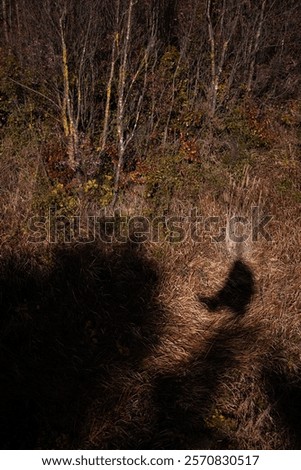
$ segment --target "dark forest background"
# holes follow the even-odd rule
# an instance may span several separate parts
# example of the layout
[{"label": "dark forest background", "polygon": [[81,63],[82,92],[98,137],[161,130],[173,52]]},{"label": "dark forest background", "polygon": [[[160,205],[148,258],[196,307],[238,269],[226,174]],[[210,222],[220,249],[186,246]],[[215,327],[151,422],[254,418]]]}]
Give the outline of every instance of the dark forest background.
[{"label": "dark forest background", "polygon": [[[283,145],[283,152],[294,152],[295,138],[299,136],[300,110],[300,3],[295,1],[213,1],[180,0],[126,1],[87,0],[83,2],[67,1],[2,0],[1,17],[1,98],[0,105],[2,148],[4,153],[11,144],[19,154],[19,147],[39,154],[39,164],[48,184],[56,187],[64,200],[73,192],[96,192],[102,205],[115,205],[120,191],[131,184],[145,183],[151,199],[157,191],[158,178],[164,182],[165,192],[157,197],[166,201],[171,197],[172,188],[187,197],[187,186],[196,195],[201,179],[213,159],[227,170],[252,160],[252,150],[258,151]],[[175,178],[179,171],[185,178],[185,184]]]}]

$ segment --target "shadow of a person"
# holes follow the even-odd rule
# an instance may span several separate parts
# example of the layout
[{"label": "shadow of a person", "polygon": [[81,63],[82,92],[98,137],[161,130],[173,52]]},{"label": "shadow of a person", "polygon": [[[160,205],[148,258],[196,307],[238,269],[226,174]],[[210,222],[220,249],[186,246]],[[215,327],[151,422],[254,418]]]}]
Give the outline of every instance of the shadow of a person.
[{"label": "shadow of a person", "polygon": [[[64,448],[76,448],[85,431],[87,411],[95,399],[100,421],[109,422],[112,414],[112,437],[107,446],[119,445],[118,436],[114,431],[114,424],[118,419],[118,411],[113,415],[120,401],[121,389],[114,386],[118,378],[120,383],[130,376],[128,387],[135,386],[135,370],[156,343],[160,330],[160,319],[163,312],[158,299],[159,274],[156,264],[148,260],[140,246],[128,244],[109,248],[101,245],[84,245],[55,247],[52,252],[52,262],[49,267],[40,257],[35,262],[29,254],[11,255],[2,258],[0,266],[0,417],[2,425],[0,432],[0,449]],[[99,444],[109,441],[102,437]]]},{"label": "shadow of a person", "polygon": [[199,300],[211,311],[216,311],[223,308],[229,309],[233,315],[230,319],[226,318],[222,319],[218,327],[213,330],[211,336],[202,344],[185,367],[172,374],[160,374],[156,379],[154,391],[154,401],[157,412],[157,420],[151,440],[145,443],[145,448],[183,449],[190,448],[235,448],[236,444],[232,438],[220,429],[208,426],[207,419],[210,414],[215,402],[219,399],[218,393],[219,385],[228,371],[239,367],[240,357],[251,347],[257,334],[256,328],[244,325],[243,318],[255,292],[255,280],[251,270],[243,260],[235,260],[222,287],[213,297],[198,296]]},{"label": "shadow of a person", "polygon": [[246,313],[249,304],[255,292],[255,282],[253,274],[251,270],[245,262],[241,260],[236,260],[233,264],[229,272],[226,280],[222,288],[213,296],[209,297],[198,295],[199,301],[207,307],[209,311],[214,312],[227,307],[234,315],[242,315]]}]

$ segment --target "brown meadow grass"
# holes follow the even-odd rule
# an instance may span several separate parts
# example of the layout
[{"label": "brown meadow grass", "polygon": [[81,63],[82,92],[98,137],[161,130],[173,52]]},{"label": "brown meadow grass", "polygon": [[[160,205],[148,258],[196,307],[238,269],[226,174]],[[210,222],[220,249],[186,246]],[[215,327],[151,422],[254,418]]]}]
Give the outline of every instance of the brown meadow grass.
[{"label": "brown meadow grass", "polygon": [[[182,243],[170,243],[168,237],[162,237],[159,242],[133,243],[107,245],[103,243],[60,245],[28,243],[25,221],[33,212],[37,162],[29,155],[22,168],[13,169],[8,159],[1,175],[2,203],[0,276],[1,328],[1,369],[0,412],[2,416],[1,441],[3,448],[172,449],[299,449],[301,444],[301,357],[300,340],[301,326],[300,269],[300,202],[276,190],[276,183],[284,171],[282,166],[271,165],[267,157],[262,157],[256,169],[245,167],[239,180],[229,179],[228,189],[217,196],[203,188],[196,204],[203,215],[220,217],[227,221],[234,215],[249,217],[252,206],[258,206],[263,214],[273,215],[268,227],[270,239],[247,240],[238,244],[228,238],[218,244],[207,234],[197,243],[187,237]],[[184,215],[192,208],[189,203],[175,198],[169,210],[171,214]],[[285,171],[296,171],[297,161],[284,162]],[[121,211],[133,213],[133,205],[125,202]],[[139,198],[140,210],[148,209]]]}]

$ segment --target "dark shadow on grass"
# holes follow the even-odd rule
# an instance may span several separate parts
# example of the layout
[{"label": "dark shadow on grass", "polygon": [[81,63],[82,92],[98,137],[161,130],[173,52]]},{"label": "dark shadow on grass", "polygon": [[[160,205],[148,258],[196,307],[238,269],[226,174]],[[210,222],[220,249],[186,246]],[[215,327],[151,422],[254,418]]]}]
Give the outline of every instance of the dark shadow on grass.
[{"label": "dark shadow on grass", "polygon": [[0,269],[0,376],[1,380],[0,397],[0,448],[5,449],[57,448],[75,448],[79,446],[87,409],[101,389],[101,384],[108,383],[114,369],[126,374],[137,367],[157,340],[160,321],[158,317],[162,312],[157,303],[158,275],[156,266],[148,261],[141,250],[134,245],[128,245],[107,251],[91,244],[74,247],[57,249],[51,256],[38,259],[21,255],[2,257]]},{"label": "dark shadow on grass", "polygon": [[272,408],[272,415],[277,426],[286,434],[287,440],[286,448],[293,450],[301,450],[301,378],[292,382],[293,380],[284,375],[271,370],[264,369],[263,379]]},{"label": "dark shadow on grass", "polygon": [[[152,439],[145,444],[145,448],[170,449],[236,449],[237,443],[228,432],[226,422],[213,420],[212,416],[219,398],[219,387],[226,378],[229,370],[239,369],[241,359],[256,338],[257,332],[252,328],[247,328],[237,319],[226,319],[212,335],[203,352],[196,353],[189,363],[177,374],[160,376],[156,380],[155,400],[156,406],[159,411],[157,422]],[[228,424],[233,419],[228,416]]]},{"label": "dark shadow on grass", "polygon": [[[106,249],[93,245],[56,249],[53,253],[34,257],[19,255],[2,257],[0,264],[0,423],[0,445],[2,449],[79,449],[239,449],[239,443],[235,439],[235,417],[227,416],[225,421],[218,423],[212,419],[222,384],[229,379],[229,371],[241,371],[241,365],[256,343],[259,332],[250,322],[244,320],[255,289],[254,277],[249,267],[241,261],[235,262],[221,291],[215,297],[199,299],[212,311],[225,306],[233,315],[221,316],[188,363],[179,366],[175,373],[161,373],[147,369],[145,359],[153,354],[165,324],[165,311],[158,299],[160,280],[157,266],[149,261],[139,246],[133,244]],[[301,385],[275,373],[264,371],[264,383],[279,427],[287,429],[292,448],[300,449]]]},{"label": "dark shadow on grass", "polygon": [[245,314],[255,292],[255,283],[253,274],[249,266],[243,260],[236,260],[233,264],[229,272],[226,280],[222,288],[212,297],[206,297],[199,295],[199,301],[205,305],[209,311],[215,312],[223,308],[228,308],[234,315],[243,315]]},{"label": "dark shadow on grass", "polygon": [[235,445],[222,430],[210,425],[210,415],[217,399],[218,387],[228,370],[238,367],[242,355],[256,340],[257,332],[252,328],[244,326],[243,320],[255,291],[255,283],[252,271],[243,261],[237,260],[233,264],[222,289],[214,297],[207,297],[199,296],[199,301],[205,305],[211,312],[226,307],[233,315],[230,319],[226,317],[217,330],[213,331],[206,347],[202,346],[202,352],[196,353],[186,368],[175,375],[158,377],[156,383],[155,402],[159,412],[153,440],[145,444],[146,448],[182,449],[217,448],[235,448]]}]

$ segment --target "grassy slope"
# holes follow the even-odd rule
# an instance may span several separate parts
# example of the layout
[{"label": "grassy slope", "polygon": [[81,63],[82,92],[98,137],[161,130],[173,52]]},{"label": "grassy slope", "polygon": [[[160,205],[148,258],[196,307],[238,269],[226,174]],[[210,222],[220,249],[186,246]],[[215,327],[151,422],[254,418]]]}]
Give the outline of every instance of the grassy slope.
[{"label": "grassy slope", "polygon": [[[197,244],[188,237],[181,243],[170,243],[162,234],[158,243],[130,244],[109,246],[102,243],[71,245],[29,244],[27,218],[38,213],[43,215],[50,202],[58,204],[62,214],[91,213],[104,198],[91,183],[81,192],[71,184],[67,188],[50,183],[44,158],[44,143],[22,134],[24,141],[16,141],[10,132],[5,133],[1,153],[1,256],[0,271],[1,333],[1,373],[0,412],[2,416],[1,441],[3,448],[225,448],[256,449],[301,448],[300,315],[300,192],[299,119],[293,108],[286,114],[278,110],[270,124],[254,122],[246,129],[237,117],[226,125],[232,130],[210,142],[190,137],[176,143],[172,151],[160,150],[145,166],[143,184],[129,182],[119,203],[123,213],[153,216],[162,214],[187,216],[192,207],[197,207],[203,216],[219,216],[226,222],[233,214],[250,218],[251,206],[258,205],[262,213],[274,216],[268,226],[271,240],[248,240],[239,246],[229,240],[215,244],[206,231]],[[235,270],[235,262],[239,257],[242,269]]]}]

